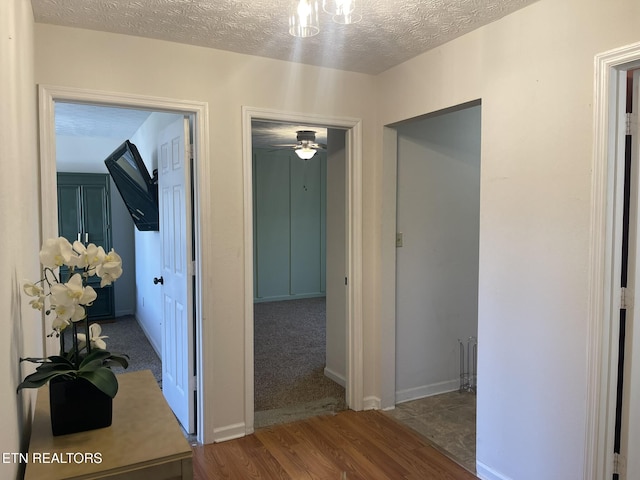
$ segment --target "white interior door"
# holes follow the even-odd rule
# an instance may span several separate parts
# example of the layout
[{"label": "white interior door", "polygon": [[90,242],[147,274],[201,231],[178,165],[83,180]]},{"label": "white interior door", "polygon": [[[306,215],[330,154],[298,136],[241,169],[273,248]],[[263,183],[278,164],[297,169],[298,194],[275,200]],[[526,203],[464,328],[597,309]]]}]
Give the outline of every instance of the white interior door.
[{"label": "white interior door", "polygon": [[162,132],[158,149],[160,225],[160,230],[162,241],[162,298],[163,302],[162,375],[163,393],[173,411],[187,433],[194,433],[194,400],[195,385],[194,370],[193,287],[192,236],[190,191],[189,122],[186,117],[171,124]]}]

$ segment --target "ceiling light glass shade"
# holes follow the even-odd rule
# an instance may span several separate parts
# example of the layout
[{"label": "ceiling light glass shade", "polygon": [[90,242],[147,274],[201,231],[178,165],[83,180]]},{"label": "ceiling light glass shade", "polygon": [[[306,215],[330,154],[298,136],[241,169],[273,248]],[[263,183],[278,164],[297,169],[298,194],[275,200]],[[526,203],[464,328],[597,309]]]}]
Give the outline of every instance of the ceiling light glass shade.
[{"label": "ceiling light glass shade", "polygon": [[356,0],[323,0],[323,10],[332,15],[333,21],[340,24],[350,24],[359,22],[362,18],[359,8],[356,8]]},{"label": "ceiling light glass shade", "polygon": [[325,12],[335,16],[343,16],[349,14],[354,11],[355,5],[355,0],[323,0],[323,9]]},{"label": "ceiling light glass shade", "polygon": [[334,15],[332,19],[335,23],[342,24],[353,24],[357,23],[362,20],[362,15],[355,11],[349,14],[341,15]]},{"label": "ceiling light glass shade", "polygon": [[353,24],[362,20],[362,17],[360,5],[354,0],[325,0],[326,2],[333,3],[341,3],[341,8],[333,12],[333,16],[332,18],[335,23],[342,24]]},{"label": "ceiling light glass shade", "polygon": [[301,160],[309,160],[315,155],[316,151],[315,149],[308,147],[301,147],[295,149],[295,152]]},{"label": "ceiling light glass shade", "polygon": [[295,0],[291,2],[291,10],[289,16],[289,33],[294,36],[303,38],[313,36],[319,33],[319,9],[317,0]]}]

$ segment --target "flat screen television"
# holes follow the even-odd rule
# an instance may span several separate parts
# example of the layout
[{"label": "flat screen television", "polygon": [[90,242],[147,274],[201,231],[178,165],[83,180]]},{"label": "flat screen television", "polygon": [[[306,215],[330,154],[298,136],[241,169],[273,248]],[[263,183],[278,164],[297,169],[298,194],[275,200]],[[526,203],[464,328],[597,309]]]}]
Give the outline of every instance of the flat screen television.
[{"label": "flat screen television", "polygon": [[106,166],[131,216],[136,227],[141,231],[159,231],[159,220],[157,174],[151,177],[135,145],[127,140],[104,160]]}]

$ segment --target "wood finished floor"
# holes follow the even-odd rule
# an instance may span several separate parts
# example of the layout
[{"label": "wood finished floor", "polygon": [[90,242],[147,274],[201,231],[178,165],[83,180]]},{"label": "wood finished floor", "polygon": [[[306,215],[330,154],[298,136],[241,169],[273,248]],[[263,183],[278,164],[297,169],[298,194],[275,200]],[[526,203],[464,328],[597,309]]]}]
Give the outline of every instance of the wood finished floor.
[{"label": "wood finished floor", "polygon": [[347,480],[398,480],[403,479],[426,480],[473,480],[477,478],[434,448],[420,435],[382,412],[376,411],[359,412],[345,411],[333,416],[320,416],[292,423],[258,430],[255,434],[239,439],[221,443],[194,447],[194,480],[250,479],[341,480],[345,471]]}]

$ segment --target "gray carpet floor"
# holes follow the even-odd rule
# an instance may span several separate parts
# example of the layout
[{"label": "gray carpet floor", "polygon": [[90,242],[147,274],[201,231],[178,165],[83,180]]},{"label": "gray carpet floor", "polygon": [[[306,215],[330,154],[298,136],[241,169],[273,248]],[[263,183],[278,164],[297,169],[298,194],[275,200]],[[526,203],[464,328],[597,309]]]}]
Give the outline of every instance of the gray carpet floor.
[{"label": "gray carpet floor", "polygon": [[259,427],[296,420],[321,414],[330,414],[346,409],[344,388],[324,375],[324,369],[326,362],[326,318],[324,298],[304,299],[254,304],[255,410],[255,426]]},{"label": "gray carpet floor", "polygon": [[107,336],[105,340],[108,350],[114,353],[123,353],[129,356],[129,366],[126,370],[116,366],[112,369],[116,374],[126,372],[136,371],[150,369],[161,387],[162,375],[162,365],[160,359],[153,348],[133,315],[128,315],[111,320],[96,322],[100,323],[102,330],[101,334]]}]

